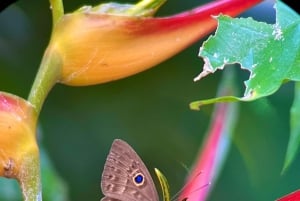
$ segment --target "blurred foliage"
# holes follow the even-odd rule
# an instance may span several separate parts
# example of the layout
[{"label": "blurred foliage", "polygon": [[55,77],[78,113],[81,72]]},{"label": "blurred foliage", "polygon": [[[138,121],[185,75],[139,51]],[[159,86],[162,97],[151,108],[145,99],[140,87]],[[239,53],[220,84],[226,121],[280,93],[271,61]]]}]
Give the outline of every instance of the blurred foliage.
[{"label": "blurred foliage", "polygon": [[4,201],[8,200],[15,201],[21,201],[22,195],[19,187],[17,181],[12,179],[0,178],[0,200],[4,200]]},{"label": "blurred foliage", "polygon": [[[42,142],[57,171],[67,183],[71,201],[88,200],[98,200],[102,197],[100,189],[100,179],[104,162],[112,142],[116,138],[124,139],[135,148],[153,174],[153,167],[159,168],[166,176],[170,184],[171,194],[175,194],[181,187],[187,173],[181,163],[191,167],[200,145],[212,112],[212,106],[205,107],[199,112],[191,111],[187,105],[194,100],[214,97],[220,77],[221,71],[197,83],[191,81],[202,68],[202,62],[197,56],[201,41],[155,68],[125,79],[102,85],[76,88],[58,85],[51,91],[42,111],[40,121],[43,128],[43,137]],[[300,176],[298,172],[299,157],[284,175],[280,175],[289,135],[289,109],[292,103],[293,84],[286,84],[276,93],[268,98],[241,104],[239,120],[234,139],[234,144],[210,200],[241,200],[248,201],[273,200],[299,187]],[[23,97],[27,96],[49,38],[51,29],[51,16],[48,0],[39,1],[27,0],[18,2],[0,13],[0,89]],[[193,0],[179,1],[170,0],[159,10],[158,15],[168,15],[192,8],[206,2]],[[274,23],[274,11],[270,2],[264,4],[244,14],[270,23]],[[65,0],[65,10],[70,12],[85,4],[97,5],[100,1]],[[249,76],[248,72],[237,69],[240,85]]]}]

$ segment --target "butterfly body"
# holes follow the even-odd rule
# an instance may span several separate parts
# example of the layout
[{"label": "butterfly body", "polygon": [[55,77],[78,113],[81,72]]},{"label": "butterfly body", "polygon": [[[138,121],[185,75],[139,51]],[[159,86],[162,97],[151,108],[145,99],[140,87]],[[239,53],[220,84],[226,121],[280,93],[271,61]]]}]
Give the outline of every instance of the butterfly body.
[{"label": "butterfly body", "polygon": [[113,143],[107,158],[102,175],[101,188],[105,197],[100,200],[102,201],[159,201],[158,194],[151,176],[143,162],[134,150],[126,142],[122,140],[116,139]]}]

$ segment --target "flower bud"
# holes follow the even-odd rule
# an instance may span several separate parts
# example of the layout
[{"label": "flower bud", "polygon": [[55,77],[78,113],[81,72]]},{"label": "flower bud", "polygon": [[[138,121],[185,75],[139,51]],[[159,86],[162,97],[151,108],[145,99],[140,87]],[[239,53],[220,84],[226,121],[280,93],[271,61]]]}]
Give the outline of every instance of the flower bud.
[{"label": "flower bud", "polygon": [[[211,3],[183,13],[168,17],[144,17],[149,14],[141,14],[133,16],[127,15],[118,15],[114,9],[113,14],[95,12],[94,8],[80,9],[73,13],[64,15],[54,28],[52,37],[46,54],[55,55],[55,59],[60,61],[61,73],[59,82],[69,85],[80,86],[104,83],[110,81],[120,79],[132,75],[150,68],[169,58],[201,38],[205,36],[215,29],[217,22],[211,16],[222,13],[234,16],[261,1],[262,0],[237,0],[233,1],[222,0]],[[125,9],[127,14],[130,11]]]},{"label": "flower bud", "polygon": [[36,125],[36,115],[33,108],[29,103],[22,99],[18,97],[4,92],[0,92],[0,176],[11,178],[15,178],[21,182],[27,177],[30,171],[28,167],[33,167],[36,160],[38,161],[38,149],[36,141],[35,129]]}]

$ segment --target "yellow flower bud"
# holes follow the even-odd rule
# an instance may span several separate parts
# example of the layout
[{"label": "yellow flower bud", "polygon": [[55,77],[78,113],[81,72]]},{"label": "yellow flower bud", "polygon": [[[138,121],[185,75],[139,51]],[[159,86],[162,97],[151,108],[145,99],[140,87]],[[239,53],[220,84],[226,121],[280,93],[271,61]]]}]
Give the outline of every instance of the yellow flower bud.
[{"label": "yellow flower bud", "polygon": [[35,129],[36,127],[36,115],[32,107],[29,103],[22,99],[18,97],[4,92],[0,92],[0,176],[11,178],[15,178],[22,182],[23,178],[27,177],[30,171],[28,171],[28,165],[34,167],[34,161],[38,160],[38,147],[36,141]]}]

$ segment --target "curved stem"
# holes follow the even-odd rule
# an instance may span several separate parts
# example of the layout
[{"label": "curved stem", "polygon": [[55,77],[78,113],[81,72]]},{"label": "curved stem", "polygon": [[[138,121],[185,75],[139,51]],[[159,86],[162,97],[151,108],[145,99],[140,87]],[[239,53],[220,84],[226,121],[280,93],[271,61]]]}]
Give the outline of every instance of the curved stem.
[{"label": "curved stem", "polygon": [[45,100],[49,92],[52,88],[59,78],[61,70],[61,62],[60,58],[53,49],[48,49],[50,50],[46,50],[45,54],[42,60],[39,70],[35,79],[29,95],[28,100],[34,107],[36,111],[37,115],[39,115],[40,111]]},{"label": "curved stem", "polygon": [[59,20],[64,14],[64,9],[62,0],[50,0],[51,8],[52,12],[53,26],[54,27]]}]

